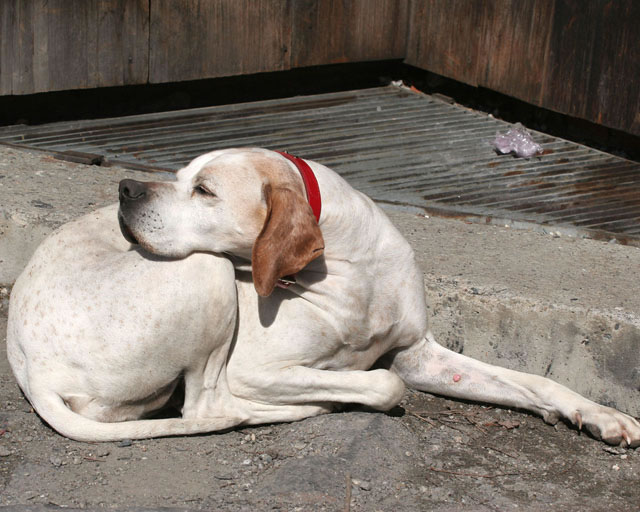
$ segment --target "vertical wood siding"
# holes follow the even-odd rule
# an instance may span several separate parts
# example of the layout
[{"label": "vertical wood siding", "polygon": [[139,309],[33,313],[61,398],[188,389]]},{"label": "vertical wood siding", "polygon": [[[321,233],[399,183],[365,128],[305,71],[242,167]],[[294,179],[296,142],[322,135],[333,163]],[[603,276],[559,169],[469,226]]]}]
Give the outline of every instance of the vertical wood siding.
[{"label": "vertical wood siding", "polygon": [[551,62],[548,84],[542,102],[553,109],[610,126],[618,127],[640,135],[640,3],[636,0],[591,0],[587,2],[576,0],[556,0],[550,48]]},{"label": "vertical wood siding", "polygon": [[324,64],[403,58],[408,64],[467,83],[495,90],[533,104],[640,135],[640,0],[151,0],[0,0],[0,95],[135,84],[169,82],[273,71]]},{"label": "vertical wood siding", "polygon": [[0,94],[25,94],[46,91],[142,83],[146,83],[148,76],[148,0],[1,0],[0,5],[0,49]]},{"label": "vertical wood siding", "polygon": [[482,5],[471,0],[447,0],[446,5],[439,2],[412,0],[406,62],[417,67],[473,85],[477,85],[479,45],[481,41],[481,25],[483,13]]},{"label": "vertical wood siding", "polygon": [[553,11],[554,0],[530,0],[508,1],[486,2],[481,16],[483,21],[480,30],[479,52],[477,56],[477,83],[491,89],[513,95],[514,85],[518,84],[519,95],[539,104],[543,99],[551,31],[551,25],[548,21],[550,15]]},{"label": "vertical wood siding", "polygon": [[408,0],[293,0],[292,5],[292,67],[300,67],[326,64],[391,59],[400,59],[405,58],[408,15]]},{"label": "vertical wood siding", "polygon": [[291,25],[289,20],[290,0],[151,0],[150,65],[150,82],[166,82],[284,70],[290,68]]},{"label": "vertical wood siding", "polygon": [[546,108],[640,135],[640,17],[640,2],[631,0],[412,0],[406,63],[476,86],[486,87]]}]

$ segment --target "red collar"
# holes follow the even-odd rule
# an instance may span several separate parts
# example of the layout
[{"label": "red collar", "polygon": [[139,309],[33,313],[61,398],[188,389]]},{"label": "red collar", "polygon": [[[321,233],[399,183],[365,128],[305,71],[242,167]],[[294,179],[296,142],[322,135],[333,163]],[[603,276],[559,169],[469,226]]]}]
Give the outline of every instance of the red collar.
[{"label": "red collar", "polygon": [[303,180],[305,187],[308,201],[311,207],[317,222],[319,222],[321,211],[321,196],[317,180],[312,170],[305,160],[285,152],[275,151],[293,163],[298,170]]}]

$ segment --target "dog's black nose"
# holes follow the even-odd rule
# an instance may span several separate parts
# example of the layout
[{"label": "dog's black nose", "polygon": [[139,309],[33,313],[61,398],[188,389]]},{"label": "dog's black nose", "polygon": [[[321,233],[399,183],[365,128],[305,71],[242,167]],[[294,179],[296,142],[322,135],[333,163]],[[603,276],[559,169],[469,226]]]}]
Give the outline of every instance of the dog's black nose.
[{"label": "dog's black nose", "polygon": [[147,187],[146,183],[130,179],[125,179],[120,181],[119,186],[119,198],[120,202],[128,200],[135,200],[143,198],[147,192]]}]

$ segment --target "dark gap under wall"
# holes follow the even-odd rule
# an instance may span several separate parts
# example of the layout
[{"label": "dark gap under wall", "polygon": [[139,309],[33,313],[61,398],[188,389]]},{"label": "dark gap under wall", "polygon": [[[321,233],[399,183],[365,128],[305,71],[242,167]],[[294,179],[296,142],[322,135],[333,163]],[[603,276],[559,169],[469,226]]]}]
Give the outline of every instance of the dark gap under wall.
[{"label": "dark gap under wall", "polygon": [[547,110],[487,89],[474,87],[404,64],[399,60],[329,65],[275,72],[182,82],[54,92],[22,96],[0,96],[0,125],[26,124],[33,125],[58,121],[103,118],[263,100],[268,99],[377,87],[398,79],[428,94],[437,93],[448,97],[457,103],[482,111],[509,122],[520,122],[530,128],[583,144],[640,162],[640,137]]},{"label": "dark gap under wall", "polygon": [[12,96],[0,97],[0,125],[17,124],[40,124],[59,121],[113,117],[254,101],[382,86],[403,73],[403,65],[400,60],[364,63],[322,66],[283,71],[182,82],[102,88],[44,93],[22,96]]}]

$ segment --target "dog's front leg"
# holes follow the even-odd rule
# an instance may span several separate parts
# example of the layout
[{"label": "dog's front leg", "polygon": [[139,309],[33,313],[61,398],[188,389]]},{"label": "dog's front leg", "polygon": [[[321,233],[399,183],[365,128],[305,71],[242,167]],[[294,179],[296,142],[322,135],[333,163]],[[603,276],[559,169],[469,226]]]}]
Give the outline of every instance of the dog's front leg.
[{"label": "dog's front leg", "polygon": [[378,410],[389,410],[401,400],[405,389],[402,380],[387,370],[380,369],[368,371],[337,371],[316,369],[298,365],[286,367],[271,365],[242,376],[237,376],[231,390],[238,396],[254,402],[276,406],[347,403],[359,403]]},{"label": "dog's front leg", "polygon": [[451,351],[438,345],[430,332],[423,341],[394,355],[391,367],[405,382],[409,387],[442,395],[525,409],[541,415],[548,423],[555,423],[561,416],[580,428],[584,427],[596,437],[610,444],[625,443],[630,446],[640,446],[640,423],[633,418],[614,409],[597,404],[551,380],[540,376],[514,371],[484,363]]}]

